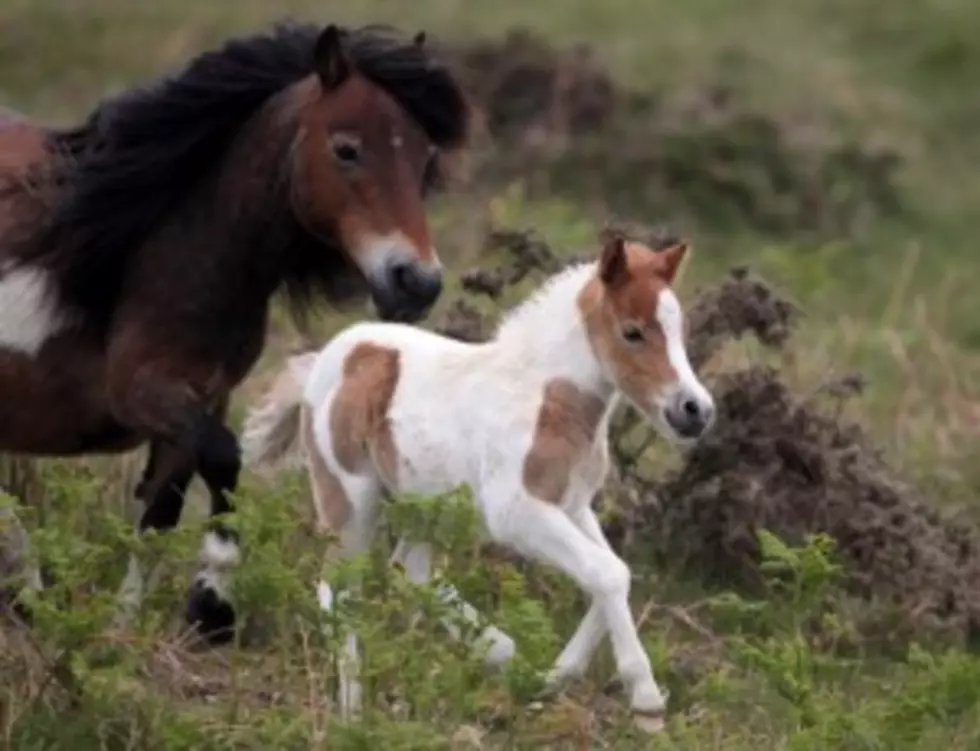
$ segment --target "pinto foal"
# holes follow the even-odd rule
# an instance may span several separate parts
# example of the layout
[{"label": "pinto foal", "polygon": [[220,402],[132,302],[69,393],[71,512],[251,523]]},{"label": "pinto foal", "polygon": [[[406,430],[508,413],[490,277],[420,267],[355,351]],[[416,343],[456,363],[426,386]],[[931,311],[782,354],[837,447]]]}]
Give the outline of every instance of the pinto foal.
[{"label": "pinto foal", "polygon": [[[552,688],[584,672],[603,635],[610,634],[619,675],[629,690],[637,723],[648,731],[662,728],[665,697],[656,683],[629,607],[630,570],[609,546],[590,503],[608,473],[608,421],[621,393],[677,444],[696,440],[713,422],[713,400],[691,368],[684,344],[681,306],[670,286],[688,251],[684,243],[659,252],[616,236],[605,243],[598,261],[573,266],[550,278],[534,296],[506,316],[493,341],[471,345],[402,324],[358,323],[341,332],[320,351],[293,357],[260,406],[249,414],[242,439],[246,463],[255,466],[283,458],[300,434],[313,489],[319,524],[340,534],[342,556],[359,554],[371,544],[384,493],[441,494],[465,483],[471,487],[490,536],[524,555],[564,570],[591,596],[591,607],[548,676]],[[413,581],[430,577],[431,548],[420,541],[401,540],[396,551]],[[483,632],[491,664],[506,661],[515,651],[511,637],[492,627]],[[342,674],[341,706],[345,713],[359,709],[360,691],[355,676]],[[322,607],[330,609],[334,594],[322,581],[317,589]],[[350,634],[345,648],[353,665],[358,661],[355,636]],[[456,599],[456,592],[447,587],[444,599]],[[463,602],[464,610],[475,620],[475,611]]]}]

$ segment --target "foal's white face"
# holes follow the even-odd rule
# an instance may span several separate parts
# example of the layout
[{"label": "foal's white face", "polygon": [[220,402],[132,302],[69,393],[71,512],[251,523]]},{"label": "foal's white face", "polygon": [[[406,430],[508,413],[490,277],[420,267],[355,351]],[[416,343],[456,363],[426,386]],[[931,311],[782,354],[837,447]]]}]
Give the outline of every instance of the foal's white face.
[{"label": "foal's white face", "polygon": [[587,284],[580,297],[580,305],[589,339],[605,373],[612,383],[670,439],[678,443],[694,441],[712,425],[714,411],[712,397],[694,373],[686,353],[681,306],[671,286],[687,254],[688,246],[682,242],[657,253],[640,243],[626,242],[621,236],[606,241],[599,263],[596,277]]}]

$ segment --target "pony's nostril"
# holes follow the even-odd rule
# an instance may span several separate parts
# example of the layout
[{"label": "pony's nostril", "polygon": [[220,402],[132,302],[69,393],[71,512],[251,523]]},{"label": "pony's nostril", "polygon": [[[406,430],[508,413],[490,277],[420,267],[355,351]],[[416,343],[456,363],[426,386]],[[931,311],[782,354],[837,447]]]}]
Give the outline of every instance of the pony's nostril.
[{"label": "pony's nostril", "polygon": [[412,280],[411,278],[412,274],[410,266],[406,264],[401,264],[392,268],[391,272],[393,285],[397,290],[407,292],[411,291]]},{"label": "pony's nostril", "polygon": [[698,403],[693,399],[686,399],[682,405],[682,410],[686,417],[691,418],[695,418],[699,417],[701,411]]},{"label": "pony's nostril", "polygon": [[430,301],[440,294],[442,287],[441,273],[423,270],[411,264],[398,264],[391,269],[391,278],[394,288],[401,294]]}]

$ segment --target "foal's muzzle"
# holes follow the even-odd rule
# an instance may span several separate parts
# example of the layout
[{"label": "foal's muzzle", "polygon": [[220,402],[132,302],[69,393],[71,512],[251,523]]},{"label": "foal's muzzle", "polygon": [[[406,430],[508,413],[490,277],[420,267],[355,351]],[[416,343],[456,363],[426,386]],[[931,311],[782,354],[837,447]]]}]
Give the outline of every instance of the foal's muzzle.
[{"label": "foal's muzzle", "polygon": [[703,394],[691,393],[682,390],[677,392],[664,408],[663,417],[668,426],[683,440],[693,440],[702,436],[713,423],[715,408],[712,400]]}]

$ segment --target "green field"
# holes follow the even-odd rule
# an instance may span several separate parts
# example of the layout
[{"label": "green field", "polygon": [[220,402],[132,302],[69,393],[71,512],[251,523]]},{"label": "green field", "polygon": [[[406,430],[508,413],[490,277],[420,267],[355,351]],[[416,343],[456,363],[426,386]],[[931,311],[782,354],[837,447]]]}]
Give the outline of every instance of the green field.
[{"label": "green field", "polygon": [[[980,5],[969,0],[748,0],[456,1],[164,0],[5,0],[0,5],[0,104],[58,124],[81,119],[99,98],[175,68],[205,47],[279,19],[392,23],[459,47],[525,27],[560,49],[586,43],[619,87],[647,102],[637,113],[619,103],[606,127],[574,138],[561,155],[534,162],[534,174],[523,175],[503,160],[477,160],[470,181],[432,207],[442,259],[457,273],[473,263],[491,268],[501,257],[480,253],[487,226],[532,227],[561,251],[582,252],[610,213],[646,224],[668,223],[696,247],[681,296],[718,282],[733,265],[748,265],[807,311],[787,351],[773,355],[750,343],[728,347],[710,365],[715,372],[762,360],[779,365],[789,387],[803,395],[833,377],[860,371],[869,386],[842,414],[867,428],[895,477],[910,482],[936,509],[980,520],[980,320],[977,209],[980,205],[980,102],[974,90],[980,71]],[[335,642],[321,635],[312,590],[323,544],[312,539],[312,509],[301,477],[271,485],[246,475],[239,505],[247,556],[235,592],[248,624],[241,645],[212,652],[189,650],[180,637],[181,604],[200,532],[198,508],[169,544],[147,541],[169,566],[132,633],[110,633],[105,627],[132,538],[126,500],[140,466],[139,459],[42,464],[44,489],[27,524],[58,583],[41,604],[33,632],[0,624],[0,749],[405,749],[470,748],[859,749],[980,748],[980,661],[965,638],[943,641],[916,632],[884,644],[853,626],[871,605],[841,593],[819,541],[803,548],[769,547],[782,572],[770,574],[770,590],[727,595],[691,574],[656,565],[644,540],[624,552],[637,573],[633,604],[659,680],[672,691],[667,732],[652,740],[632,731],[622,695],[607,687],[613,661],[604,651],[586,682],[545,706],[532,705],[536,671],[549,665],[585,610],[572,585],[552,573],[480,557],[468,531],[441,519],[446,570],[517,639],[521,657],[505,675],[491,677],[428,622],[409,628],[405,616],[422,595],[377,565],[371,569],[369,596],[354,614],[374,684],[363,723],[344,727],[329,710]],[[279,315],[266,354],[235,404],[235,419],[300,335]],[[654,447],[651,459],[666,472],[677,465],[671,450]],[[325,314],[315,329],[323,337],[342,320]],[[895,169],[881,167],[880,154],[896,154]],[[454,282],[436,316],[441,315],[459,289]]]}]

